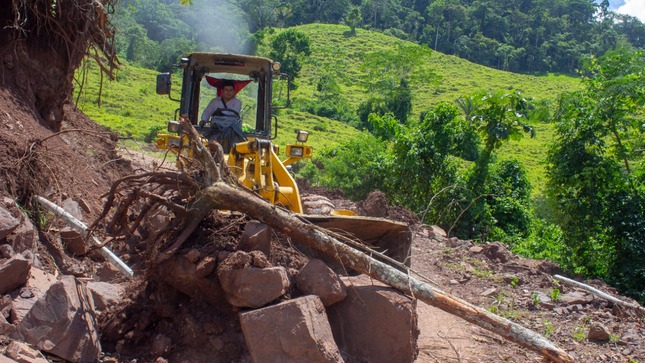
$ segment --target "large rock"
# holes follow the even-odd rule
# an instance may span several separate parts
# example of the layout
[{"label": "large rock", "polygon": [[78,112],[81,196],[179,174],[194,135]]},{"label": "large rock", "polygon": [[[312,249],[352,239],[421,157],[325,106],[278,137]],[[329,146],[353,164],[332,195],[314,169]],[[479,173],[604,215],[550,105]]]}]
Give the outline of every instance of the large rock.
[{"label": "large rock", "polygon": [[11,233],[20,225],[20,221],[12,216],[12,214],[1,206],[0,207],[0,240],[2,240],[8,236]]},{"label": "large rock", "polygon": [[305,362],[312,363],[325,362],[334,363],[343,361],[332,335],[323,304],[317,296],[310,295],[253,311],[240,314],[240,322],[249,351],[254,362]]},{"label": "large rock", "polygon": [[7,238],[7,241],[11,244],[13,248],[16,253],[21,253],[27,250],[34,250],[35,252],[36,243],[38,240],[38,233],[31,222],[27,215],[23,214],[22,220],[18,228],[11,233]]},{"label": "large rock", "polygon": [[0,355],[0,363],[19,363],[14,360],[2,355]]},{"label": "large rock", "polygon": [[286,269],[282,266],[274,267],[255,267],[252,265],[253,261],[253,257],[245,252],[238,251],[229,255],[217,268],[217,275],[228,302],[232,305],[239,307],[245,307],[256,308],[261,307],[283,295],[290,285]]},{"label": "large rock", "polygon": [[7,346],[6,355],[10,358],[19,363],[47,363],[47,360],[36,350],[30,347],[26,344],[21,342],[15,341],[11,341],[11,343]]},{"label": "large rock", "polygon": [[184,256],[177,255],[164,262],[163,266],[159,267],[164,269],[157,274],[162,277],[164,281],[183,293],[192,297],[197,301],[204,301],[215,306],[226,302],[223,291],[216,276],[203,276],[199,271],[198,266],[191,262]]},{"label": "large rock", "polygon": [[260,251],[269,259],[271,255],[271,241],[272,231],[270,227],[266,224],[254,221],[252,221],[247,223],[238,245],[238,249],[243,251],[250,252],[255,250]]},{"label": "large rock", "polygon": [[500,242],[491,242],[493,243],[488,243],[484,246],[483,253],[485,256],[492,260],[498,260],[503,263],[510,261],[513,257],[512,252],[508,251],[504,244]]},{"label": "large rock", "polygon": [[419,333],[417,325],[416,301],[395,290],[370,279],[364,275],[354,277],[346,277],[342,278],[347,287],[348,295],[344,300],[329,307],[327,312],[329,317],[334,337],[347,362],[393,363],[413,362],[417,356],[417,338]]},{"label": "large rock", "polygon": [[559,303],[567,305],[586,304],[592,303],[594,299],[592,295],[579,291],[574,291],[560,295],[559,299]]},{"label": "large rock", "polygon": [[66,250],[74,256],[78,256],[86,254],[89,250],[89,246],[85,242],[85,238],[77,231],[69,227],[65,227],[59,232],[63,246],[65,246]]},{"label": "large rock", "polygon": [[15,255],[15,256],[3,262],[0,266],[0,294],[5,294],[25,284],[29,278],[29,273],[31,266],[31,262],[21,255]]},{"label": "large rock", "polygon": [[14,325],[10,324],[6,319],[4,315],[0,314],[0,336],[10,336],[15,333],[16,329]]},{"label": "large rock", "polygon": [[44,296],[49,289],[56,281],[55,276],[33,266],[30,271],[30,276],[25,286],[18,291],[14,291],[12,294],[13,299],[11,309],[11,322],[14,324],[18,324],[24,317],[38,300]]},{"label": "large rock", "polygon": [[337,274],[322,261],[316,259],[312,259],[302,268],[296,277],[296,286],[304,295],[317,295],[326,307],[344,299],[347,294],[346,287]]},{"label": "large rock", "polygon": [[43,298],[39,299],[29,312],[18,325],[18,330],[14,338],[24,341],[40,349],[72,362],[94,362],[98,360],[101,350],[93,312],[89,309],[90,303],[84,287],[80,285],[73,276],[63,276],[61,280],[51,286]]},{"label": "large rock", "polygon": [[108,310],[110,306],[117,304],[121,300],[122,288],[118,285],[112,284],[105,282],[89,281],[86,286],[92,298],[94,310],[102,312]]}]

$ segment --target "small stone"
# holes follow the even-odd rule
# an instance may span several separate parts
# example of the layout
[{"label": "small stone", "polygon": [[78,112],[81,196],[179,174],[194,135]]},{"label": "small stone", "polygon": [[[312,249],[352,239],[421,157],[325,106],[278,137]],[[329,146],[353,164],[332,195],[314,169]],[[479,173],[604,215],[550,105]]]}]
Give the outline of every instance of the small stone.
[{"label": "small stone", "polygon": [[496,292],[497,291],[496,288],[492,287],[479,294],[482,296],[489,296]]},{"label": "small stone", "polygon": [[483,247],[479,246],[474,246],[469,249],[469,250],[471,253],[475,253],[478,254],[482,252],[483,251]]},{"label": "small stone", "polygon": [[557,313],[561,315],[566,314],[568,314],[568,309],[564,307],[557,307],[553,310]]},{"label": "small stone", "polygon": [[607,341],[610,339],[610,335],[608,329],[603,325],[599,323],[592,323],[589,328],[588,335],[587,333],[587,337],[589,340],[598,341]]}]

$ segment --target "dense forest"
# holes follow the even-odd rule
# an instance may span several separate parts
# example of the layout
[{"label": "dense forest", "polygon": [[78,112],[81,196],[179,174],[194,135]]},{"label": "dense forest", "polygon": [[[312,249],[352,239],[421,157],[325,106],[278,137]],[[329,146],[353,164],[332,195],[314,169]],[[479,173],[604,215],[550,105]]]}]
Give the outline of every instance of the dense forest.
[{"label": "dense forest", "polygon": [[607,0],[596,3],[592,0],[371,0],[238,0],[234,1],[210,0],[184,0],[192,6],[185,6],[175,0],[122,0],[112,19],[118,29],[116,47],[127,60],[152,68],[165,68],[181,54],[194,50],[207,51],[217,49],[241,53],[253,53],[254,37],[271,28],[279,28],[318,22],[322,23],[345,24],[353,30],[357,27],[380,31],[393,36],[418,43],[446,54],[453,54],[476,63],[512,72],[551,72],[572,74],[580,69],[583,59],[593,55],[598,56],[618,45],[645,48],[645,25],[636,18],[611,12]]}]

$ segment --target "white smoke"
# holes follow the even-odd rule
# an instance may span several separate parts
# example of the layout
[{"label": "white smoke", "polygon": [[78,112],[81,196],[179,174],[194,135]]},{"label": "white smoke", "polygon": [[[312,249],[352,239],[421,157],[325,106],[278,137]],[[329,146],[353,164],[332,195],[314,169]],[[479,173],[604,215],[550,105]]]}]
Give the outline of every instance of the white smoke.
[{"label": "white smoke", "polygon": [[250,54],[249,33],[245,15],[241,10],[234,5],[232,1],[220,0],[193,0],[193,5],[187,7],[181,17],[192,27],[198,31],[192,35],[197,44],[197,51],[212,51],[243,54]]}]

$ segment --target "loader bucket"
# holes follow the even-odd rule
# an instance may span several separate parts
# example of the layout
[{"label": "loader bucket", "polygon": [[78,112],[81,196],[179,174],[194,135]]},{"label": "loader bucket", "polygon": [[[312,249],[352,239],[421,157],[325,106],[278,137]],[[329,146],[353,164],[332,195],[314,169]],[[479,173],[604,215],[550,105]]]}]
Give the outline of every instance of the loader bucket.
[{"label": "loader bucket", "polygon": [[[410,266],[411,244],[411,232],[407,224],[382,218],[359,216],[337,215],[325,216],[327,215],[302,215],[304,219],[318,226],[361,242],[367,246],[409,267]],[[375,256],[374,257],[386,263],[389,263]]]}]

